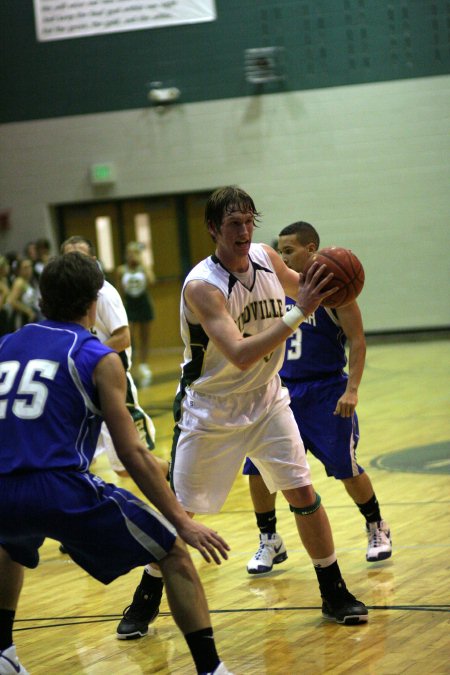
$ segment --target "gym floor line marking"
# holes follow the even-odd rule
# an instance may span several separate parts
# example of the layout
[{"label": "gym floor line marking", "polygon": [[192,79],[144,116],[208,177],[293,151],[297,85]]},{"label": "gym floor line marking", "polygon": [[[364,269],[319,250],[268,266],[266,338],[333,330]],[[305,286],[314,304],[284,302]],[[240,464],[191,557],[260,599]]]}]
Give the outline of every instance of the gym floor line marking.
[{"label": "gym floor line marking", "polygon": [[[89,615],[85,616],[63,617],[53,617],[22,619],[17,619],[14,624],[33,622],[58,621],[61,623],[46,624],[19,628],[15,628],[15,632],[33,630],[45,628],[63,627],[75,625],[86,625],[91,623],[110,622],[120,620],[123,615]],[[434,604],[436,605],[367,605],[367,610],[383,611],[381,610],[398,611],[405,611],[436,612],[450,613],[450,605]],[[320,611],[321,607],[317,606],[312,607],[300,606],[294,607],[252,608],[210,610],[210,614],[227,614],[251,612],[266,613],[264,612]],[[159,616],[171,616],[170,612],[161,612]]]}]

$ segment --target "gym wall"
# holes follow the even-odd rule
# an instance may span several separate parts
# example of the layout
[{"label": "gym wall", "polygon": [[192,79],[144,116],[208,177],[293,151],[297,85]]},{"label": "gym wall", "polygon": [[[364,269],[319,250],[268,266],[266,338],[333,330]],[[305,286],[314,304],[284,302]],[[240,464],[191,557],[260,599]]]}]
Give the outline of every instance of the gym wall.
[{"label": "gym wall", "polygon": [[[32,0],[0,4],[0,22],[3,27],[0,124],[0,211],[7,212],[11,228],[0,232],[0,250],[20,249],[26,240],[47,235],[57,244],[54,205],[148,195],[172,195],[209,190],[227,183],[239,184],[251,193],[264,218],[254,240],[271,242],[282,226],[301,218],[318,227],[324,245],[336,244],[352,248],[364,262],[367,282],[360,299],[367,332],[438,328],[449,325],[449,149],[450,72],[448,3],[443,0],[318,0],[217,0],[217,21],[205,23],[47,42],[36,40]],[[266,84],[249,83],[245,76],[245,49],[277,46],[276,72],[283,78]],[[180,88],[180,100],[161,113],[147,99],[150,81]],[[90,184],[89,167],[98,162],[113,162],[117,171],[116,183],[98,188]]]}]

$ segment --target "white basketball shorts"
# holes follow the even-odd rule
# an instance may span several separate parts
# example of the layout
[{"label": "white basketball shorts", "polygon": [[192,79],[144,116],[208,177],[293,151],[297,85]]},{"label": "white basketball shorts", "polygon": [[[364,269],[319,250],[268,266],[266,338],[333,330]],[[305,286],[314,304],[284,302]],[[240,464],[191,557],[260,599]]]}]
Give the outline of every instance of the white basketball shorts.
[{"label": "white basketball shorts", "polygon": [[188,389],[182,403],[181,418],[178,425],[180,432],[176,445],[172,468],[174,488],[178,499],[186,511],[194,513],[218,513],[223,505],[246,456],[250,457],[259,470],[270,492],[291,489],[311,484],[310,470],[298,428],[289,405],[289,395],[277,376],[267,385],[251,392],[226,396],[215,396],[205,395]]}]

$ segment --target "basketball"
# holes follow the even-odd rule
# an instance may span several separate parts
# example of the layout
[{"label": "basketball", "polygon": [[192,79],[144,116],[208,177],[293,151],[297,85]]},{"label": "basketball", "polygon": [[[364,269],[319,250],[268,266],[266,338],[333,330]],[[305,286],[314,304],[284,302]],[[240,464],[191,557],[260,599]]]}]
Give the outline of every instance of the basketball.
[{"label": "basketball", "polygon": [[326,273],[332,272],[334,276],[330,282],[326,285],[324,291],[337,286],[339,290],[323,301],[322,305],[332,308],[337,308],[345,306],[356,299],[360,293],[364,285],[365,276],[362,264],[355,254],[351,250],[339,247],[334,246],[320,249],[308,259],[303,272],[305,274],[311,265],[316,261],[321,264],[325,264],[327,268]]}]

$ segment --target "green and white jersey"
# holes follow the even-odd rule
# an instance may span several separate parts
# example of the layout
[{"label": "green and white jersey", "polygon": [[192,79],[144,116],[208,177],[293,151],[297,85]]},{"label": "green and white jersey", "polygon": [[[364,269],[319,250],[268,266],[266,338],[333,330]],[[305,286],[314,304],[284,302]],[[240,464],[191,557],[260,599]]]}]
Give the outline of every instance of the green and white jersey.
[{"label": "green and white jersey", "polygon": [[141,267],[135,268],[131,268],[125,265],[125,270],[122,277],[121,282],[126,295],[135,298],[143,295],[146,291],[148,283],[146,273]]},{"label": "green and white jersey", "polygon": [[249,392],[265,385],[277,375],[283,361],[285,346],[282,344],[247,370],[242,371],[235,366],[222,354],[208,337],[201,325],[188,321],[188,313],[184,300],[184,289],[191,280],[202,280],[216,287],[223,293],[226,303],[226,308],[244,337],[254,335],[270,327],[272,323],[285,314],[285,294],[268,255],[261,244],[252,244],[249,253],[250,264],[249,271],[244,275],[237,275],[227,270],[215,255],[208,257],[195,266],[185,279],[181,297],[181,335],[185,346],[182,373],[181,390],[188,386],[191,390],[204,394],[227,397],[232,394]]}]

